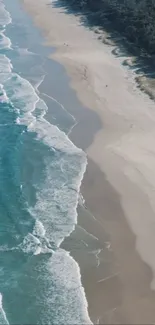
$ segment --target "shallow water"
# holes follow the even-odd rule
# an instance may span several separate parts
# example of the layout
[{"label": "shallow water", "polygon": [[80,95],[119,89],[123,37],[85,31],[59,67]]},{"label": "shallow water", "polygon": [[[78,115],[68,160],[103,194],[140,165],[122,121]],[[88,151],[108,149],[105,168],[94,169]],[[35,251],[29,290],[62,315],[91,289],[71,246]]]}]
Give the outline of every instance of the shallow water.
[{"label": "shallow water", "polygon": [[[41,46],[42,39],[29,18],[21,9],[18,0],[11,2],[6,0],[5,5],[0,1],[0,89],[0,224],[0,290],[1,294],[0,315],[0,323],[11,324],[58,324],[67,323],[74,324],[90,322],[87,310],[87,303],[84,291],[81,284],[79,267],[68,252],[60,248],[60,244],[73,230],[77,222],[77,214],[76,210],[81,182],[85,171],[87,162],[85,154],[70,141],[67,135],[70,129],[75,123],[75,118],[65,110],[55,97],[50,99],[50,108],[39,96],[38,87],[45,77],[44,64],[51,49]],[[53,115],[53,121],[48,122],[45,118],[49,109]]]}]

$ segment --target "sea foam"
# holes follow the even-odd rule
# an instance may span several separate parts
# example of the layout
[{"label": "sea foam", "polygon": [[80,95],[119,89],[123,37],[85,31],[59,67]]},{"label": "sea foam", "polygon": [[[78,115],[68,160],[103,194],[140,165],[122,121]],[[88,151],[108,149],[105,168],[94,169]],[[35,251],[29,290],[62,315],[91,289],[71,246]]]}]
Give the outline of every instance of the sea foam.
[{"label": "sea foam", "polygon": [[2,295],[0,292],[0,324],[8,325],[9,323],[6,316],[5,312],[3,308],[2,301]]},{"label": "sea foam", "polygon": [[[36,140],[44,144],[52,155],[52,160],[50,155],[43,157],[45,169],[44,174],[44,180],[40,185],[35,185],[36,193],[36,202],[34,206],[29,206],[28,210],[34,221],[34,225],[32,233],[28,233],[17,247],[13,247],[12,250],[20,251],[27,255],[35,255],[48,254],[49,258],[44,261],[38,274],[38,278],[43,279],[43,284],[46,278],[45,292],[40,297],[35,297],[36,300],[42,299],[41,304],[47,311],[43,313],[43,317],[40,322],[49,324],[52,318],[52,324],[62,323],[71,324],[90,324],[91,322],[88,315],[87,306],[84,290],[81,284],[81,277],[79,267],[70,254],[60,248],[62,242],[74,229],[77,222],[77,207],[80,188],[87,163],[87,159],[85,153],[71,142],[67,135],[56,126],[48,122],[45,117],[48,108],[44,101],[40,99],[38,94],[29,81],[14,73],[11,61],[4,54],[0,54],[1,94],[1,99],[9,102],[17,114],[16,123],[27,127],[27,132],[36,134]],[[0,3],[1,9],[0,20],[0,25],[4,27],[12,21],[10,15],[6,10],[1,0]],[[11,48],[11,42],[4,34],[4,28],[1,32],[0,48]],[[9,324],[2,306],[2,298],[1,301],[1,312],[3,324]],[[52,310],[51,305],[56,307]],[[35,113],[37,110],[37,117]]]}]

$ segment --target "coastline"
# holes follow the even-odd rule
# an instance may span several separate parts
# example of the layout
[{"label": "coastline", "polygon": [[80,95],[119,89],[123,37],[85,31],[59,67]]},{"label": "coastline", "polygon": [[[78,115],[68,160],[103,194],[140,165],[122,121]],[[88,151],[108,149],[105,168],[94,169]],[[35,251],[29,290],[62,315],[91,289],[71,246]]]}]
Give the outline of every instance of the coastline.
[{"label": "coastline", "polygon": [[[96,266],[84,262],[80,263],[80,267],[89,307],[89,312],[93,321],[97,319],[98,323],[153,323],[155,318],[154,306],[155,294],[150,288],[152,273],[155,269],[153,257],[154,235],[152,230],[154,226],[154,209],[153,202],[154,194],[153,190],[154,180],[153,164],[154,160],[153,138],[155,117],[153,111],[154,104],[147,97],[138,90],[130,72],[121,66],[121,62],[112,56],[110,48],[100,43],[93,32],[80,25],[78,19],[73,16],[66,15],[61,8],[47,7],[45,0],[38,4],[34,1],[24,0],[26,8],[33,16],[37,26],[43,30],[47,39],[47,43],[55,46],[58,50],[51,56],[65,66],[68,73],[71,78],[71,85],[76,91],[79,98],[83,104],[99,114],[103,127],[95,134],[90,137],[95,140],[89,143],[88,130],[91,135],[91,120],[87,120],[88,124],[81,123],[82,113],[72,110],[73,115],[78,114],[78,123],[71,132],[70,137],[76,145],[87,151],[88,157],[88,166],[82,186],[82,193],[86,201],[88,209],[79,208],[79,225],[84,223],[87,230],[99,239],[99,244],[97,248],[103,251],[99,253],[100,259],[100,265]],[[73,249],[75,258],[79,259],[77,249]],[[89,209],[95,218],[90,222]],[[149,150],[149,159],[144,153]],[[117,96],[120,88],[122,97]],[[62,30],[65,24],[67,30]],[[68,33],[72,26],[72,33]],[[91,263],[92,257],[87,260]],[[58,29],[58,21],[61,22]],[[152,271],[150,269],[145,263],[151,267]]]}]

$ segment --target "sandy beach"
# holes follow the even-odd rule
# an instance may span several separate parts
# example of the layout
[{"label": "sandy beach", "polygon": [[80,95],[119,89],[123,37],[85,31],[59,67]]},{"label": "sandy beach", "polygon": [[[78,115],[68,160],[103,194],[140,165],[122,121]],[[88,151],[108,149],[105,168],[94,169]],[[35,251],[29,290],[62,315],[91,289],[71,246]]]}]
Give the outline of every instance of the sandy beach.
[{"label": "sandy beach", "polygon": [[[122,65],[125,57],[118,58],[112,54],[115,47],[104,44],[98,39],[99,35],[82,24],[79,18],[65,10],[58,1],[36,0],[22,0],[24,7],[32,16],[36,25],[40,28],[45,36],[46,44],[53,46],[57,49],[50,57],[64,65],[70,79],[70,85],[75,91],[82,104],[89,109],[90,113],[83,115],[81,110],[70,108],[70,112],[75,116],[77,123],[71,132],[70,137],[76,145],[84,149],[88,156],[88,164],[81,190],[85,200],[86,208],[79,206],[79,222],[75,231],[63,244],[72,247],[71,251],[80,264],[82,279],[88,301],[90,317],[94,323],[107,324],[155,324],[155,259],[154,255],[155,237],[155,151],[154,143],[155,133],[155,105],[148,96],[139,90],[134,79],[135,75],[129,68]],[[80,236],[84,244],[79,247],[75,243]],[[93,247],[93,254],[89,251],[88,246]]]}]

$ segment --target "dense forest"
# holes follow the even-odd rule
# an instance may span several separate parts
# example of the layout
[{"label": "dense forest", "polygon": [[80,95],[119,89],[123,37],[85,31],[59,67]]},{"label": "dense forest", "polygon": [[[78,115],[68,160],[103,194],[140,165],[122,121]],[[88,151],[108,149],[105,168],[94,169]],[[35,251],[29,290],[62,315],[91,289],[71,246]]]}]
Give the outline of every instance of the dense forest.
[{"label": "dense forest", "polygon": [[76,9],[81,10],[86,13],[93,16],[93,17],[99,25],[104,27],[106,19],[116,28],[114,29],[119,32],[125,36],[129,42],[131,42],[139,49],[144,49],[148,53],[155,56],[155,0],[65,0],[65,2],[72,6]]}]

